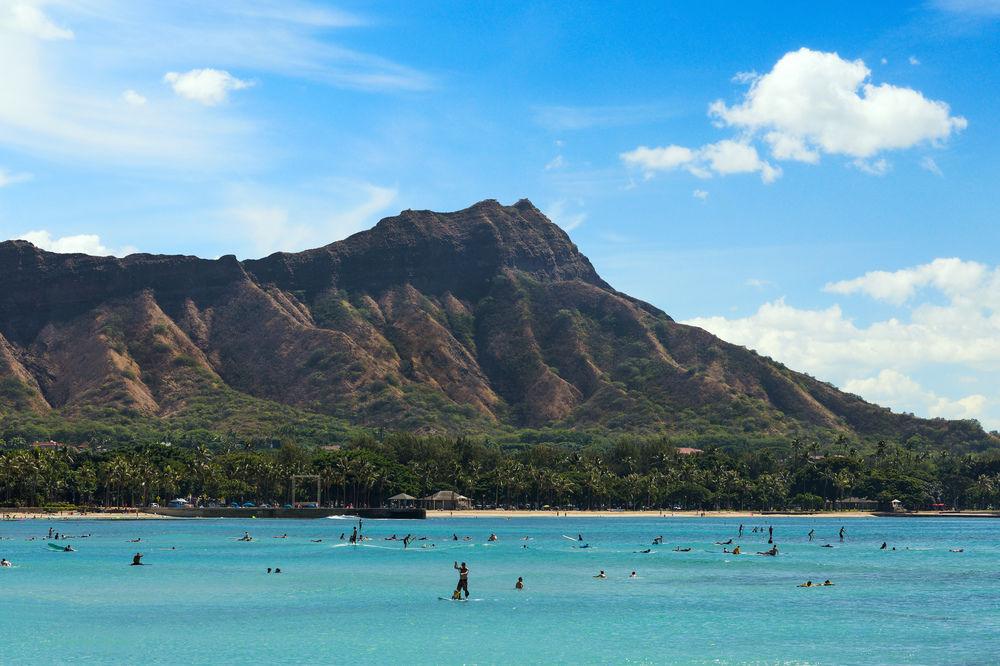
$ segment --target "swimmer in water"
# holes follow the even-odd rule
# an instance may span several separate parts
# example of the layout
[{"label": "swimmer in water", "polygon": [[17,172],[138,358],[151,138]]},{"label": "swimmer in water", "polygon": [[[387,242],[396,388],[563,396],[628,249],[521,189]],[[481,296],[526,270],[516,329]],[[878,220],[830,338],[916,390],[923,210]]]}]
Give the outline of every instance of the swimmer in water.
[{"label": "swimmer in water", "polygon": [[141,561],[143,555],[140,553],[136,553],[133,557],[132,561],[131,566],[140,566],[144,564]]},{"label": "swimmer in water", "polygon": [[827,548],[833,548],[835,547],[831,544],[825,544],[822,546],[820,547]]},{"label": "swimmer in water", "polygon": [[677,552],[689,552],[693,549],[689,548],[682,548],[678,546],[679,547],[675,547],[674,551]]},{"label": "swimmer in water", "polygon": [[880,548],[880,550],[886,550],[887,548],[887,542],[883,542]]},{"label": "swimmer in water", "polygon": [[519,590],[523,590],[524,588],[523,577],[518,577],[517,581],[515,584],[515,589]]},{"label": "swimmer in water", "polygon": [[489,542],[494,542],[498,541],[498,537],[495,533],[491,533],[488,539]]},{"label": "swimmer in water", "polygon": [[653,539],[653,545],[662,545],[663,541],[663,537],[662,536],[658,536]]},{"label": "swimmer in water", "polygon": [[287,539],[287,533],[284,534],[279,536],[275,536],[272,538],[281,539]]},{"label": "swimmer in water", "polygon": [[629,579],[634,579],[638,578],[636,571],[632,571],[630,575],[629,574]]},{"label": "swimmer in water", "polygon": [[832,586],[834,585],[828,578],[822,585],[823,586]]},{"label": "swimmer in water", "polygon": [[608,578],[604,570],[600,570],[599,574],[592,576],[597,579],[604,579]]},{"label": "swimmer in water", "polygon": [[763,552],[757,552],[758,555],[769,556],[775,556],[778,554],[778,550],[777,545],[772,545],[772,548],[770,550]]},{"label": "swimmer in water", "polygon": [[644,549],[646,550],[637,551],[637,553],[646,554],[648,554],[652,552],[652,549]]},{"label": "swimmer in water", "polygon": [[731,545],[733,542],[732,538],[727,541],[723,542],[715,542],[715,545]]},{"label": "swimmer in water", "polygon": [[0,560],[0,567],[6,568],[13,567],[12,563],[5,558],[1,559]]},{"label": "swimmer in water", "polygon": [[812,582],[813,581],[806,581],[805,583],[801,584],[800,584],[796,587],[812,587],[814,586]]},{"label": "swimmer in water", "polygon": [[965,549],[961,548],[952,548],[954,549],[949,549],[949,552],[956,553],[963,553]]},{"label": "swimmer in water", "polygon": [[65,552],[75,552],[75,549],[72,548],[72,546],[68,545],[63,548],[64,553]]}]

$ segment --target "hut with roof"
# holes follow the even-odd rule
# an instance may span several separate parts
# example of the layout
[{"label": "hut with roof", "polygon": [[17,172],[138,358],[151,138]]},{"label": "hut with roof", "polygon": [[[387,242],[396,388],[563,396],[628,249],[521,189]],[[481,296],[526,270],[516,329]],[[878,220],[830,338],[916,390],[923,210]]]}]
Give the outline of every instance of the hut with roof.
[{"label": "hut with roof", "polygon": [[421,499],[420,503],[425,509],[455,510],[472,509],[472,502],[469,498],[462,495],[455,491],[450,491],[442,490]]}]

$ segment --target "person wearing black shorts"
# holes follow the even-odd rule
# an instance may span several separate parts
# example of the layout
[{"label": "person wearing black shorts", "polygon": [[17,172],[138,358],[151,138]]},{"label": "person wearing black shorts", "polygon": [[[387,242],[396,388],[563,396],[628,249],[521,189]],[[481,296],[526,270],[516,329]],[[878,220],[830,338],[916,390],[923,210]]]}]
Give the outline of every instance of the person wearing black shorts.
[{"label": "person wearing black shorts", "polygon": [[459,566],[458,562],[454,562],[454,568],[459,571],[459,576],[460,576],[456,590],[456,594],[464,590],[465,598],[469,598],[468,579],[468,575],[469,571],[464,561]]}]

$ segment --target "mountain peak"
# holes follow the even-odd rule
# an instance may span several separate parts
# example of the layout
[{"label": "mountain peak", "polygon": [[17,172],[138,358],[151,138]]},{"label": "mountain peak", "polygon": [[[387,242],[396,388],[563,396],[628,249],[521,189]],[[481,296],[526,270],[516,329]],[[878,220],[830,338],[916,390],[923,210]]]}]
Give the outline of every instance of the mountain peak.
[{"label": "mountain peak", "polygon": [[243,263],[247,270],[262,280],[315,292],[332,285],[376,291],[399,284],[410,284],[424,291],[476,297],[484,293],[493,279],[507,271],[517,271],[539,280],[579,280],[605,288],[609,288],[565,232],[551,221],[526,198],[508,207],[488,198],[462,210],[444,213],[427,210],[404,210],[400,214],[382,219],[374,228],[318,249],[295,254],[281,254]]}]

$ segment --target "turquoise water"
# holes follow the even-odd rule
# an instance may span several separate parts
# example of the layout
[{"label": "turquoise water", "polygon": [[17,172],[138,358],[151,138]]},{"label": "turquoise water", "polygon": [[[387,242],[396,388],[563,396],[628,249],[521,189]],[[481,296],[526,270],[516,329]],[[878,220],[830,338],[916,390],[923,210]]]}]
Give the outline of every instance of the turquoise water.
[{"label": "turquoise water", "polygon": [[[707,518],[532,518],[365,522],[365,532],[374,538],[362,547],[341,546],[340,532],[350,533],[352,521],[327,519],[306,521],[216,520],[65,522],[0,522],[0,553],[17,567],[0,570],[0,663],[166,663],[175,664],[347,662],[380,663],[588,663],[997,664],[1000,639],[1000,521],[984,519],[805,519],[745,520],[744,552],[766,550],[766,535],[751,534],[752,525],[773,525],[780,556],[726,555],[713,542],[735,537],[739,520]],[[455,588],[454,559],[470,564],[471,603],[440,601]],[[62,554],[26,537],[45,536],[50,525],[57,531],[92,537],[69,541],[79,552]],[[381,537],[409,532],[433,538],[406,549]],[[796,584],[831,579],[835,587],[802,590]],[[592,547],[581,550],[562,536],[580,533]],[[138,549],[149,567],[127,566]],[[473,537],[473,542],[451,542],[452,532]],[[234,541],[246,530],[256,537],[250,544]],[[514,591],[516,577],[524,576],[526,590]],[[847,542],[840,544],[836,532],[843,523]],[[655,535],[664,535],[664,546],[650,546]],[[487,546],[489,532],[496,532],[501,541]],[[281,575],[265,574],[268,566],[282,568]],[[808,529],[816,528],[816,541],[806,541]],[[675,546],[692,547],[691,553],[673,552]],[[878,551],[884,540],[897,551]],[[607,580],[591,578],[602,568]]]}]

